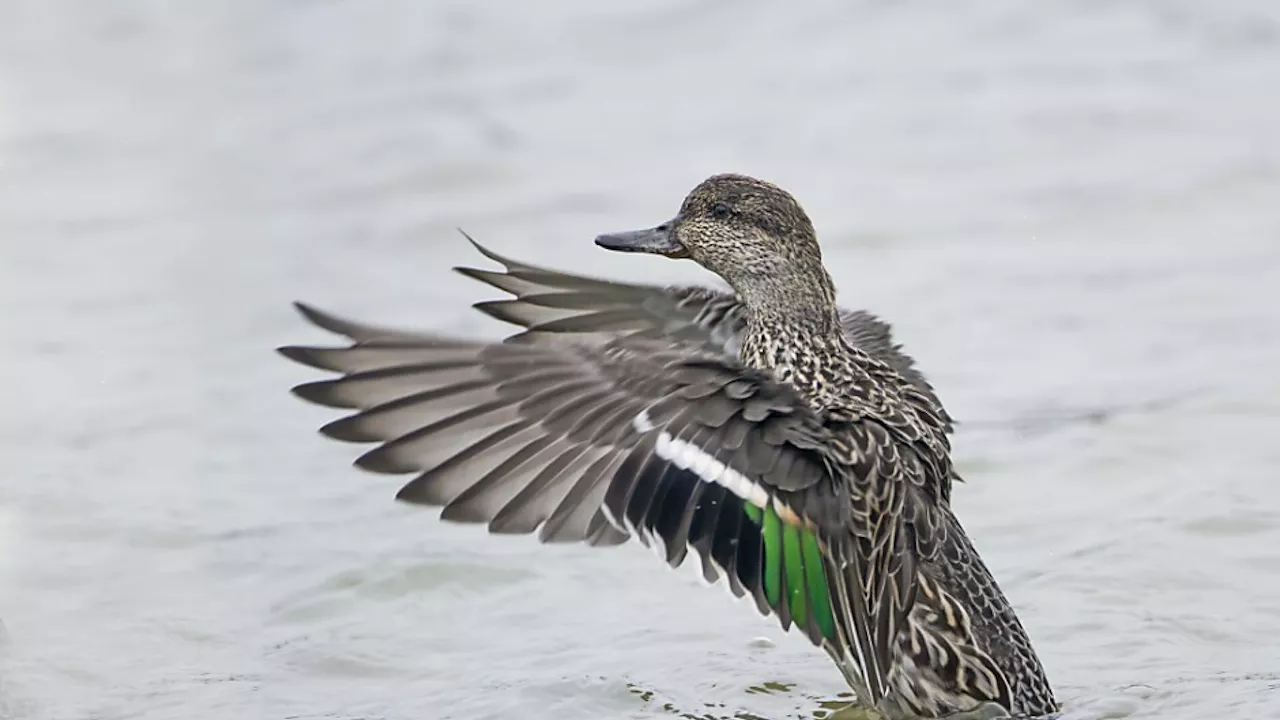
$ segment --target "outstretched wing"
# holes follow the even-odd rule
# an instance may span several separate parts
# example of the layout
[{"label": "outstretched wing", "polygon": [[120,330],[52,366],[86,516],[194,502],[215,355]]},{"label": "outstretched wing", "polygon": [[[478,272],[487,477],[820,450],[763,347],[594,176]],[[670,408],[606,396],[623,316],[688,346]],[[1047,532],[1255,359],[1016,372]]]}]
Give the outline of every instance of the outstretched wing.
[{"label": "outstretched wing", "polygon": [[761,613],[777,615],[784,630],[794,623],[814,642],[858,669],[873,702],[883,695],[890,646],[914,591],[910,538],[901,518],[905,487],[894,474],[900,448],[885,429],[868,420],[858,447],[833,439],[830,428],[790,388],[723,356],[671,341],[633,338],[586,345],[535,342],[487,344],[363,325],[298,305],[311,322],[356,341],[346,348],[286,347],[279,351],[301,364],[341,373],[337,378],[299,385],[293,391],[306,401],[355,411],[321,428],[323,433],[338,440],[378,444],[355,462],[373,472],[416,475],[396,495],[403,501],[441,507],[443,519],[484,524],[494,533],[537,533],[542,542],[621,543],[633,534],[677,567],[692,549],[708,582],[724,577],[735,596],[750,595]]},{"label": "outstretched wing", "polygon": [[[526,329],[512,338],[516,341],[569,334],[584,340],[605,341],[617,337],[667,338],[704,346],[708,350],[736,358],[740,352],[745,325],[745,310],[734,294],[698,286],[663,287],[602,280],[535,266],[507,258],[466,237],[480,253],[504,266],[504,272],[461,267],[456,271],[511,294],[513,298],[476,303],[477,310]],[[918,389],[931,412],[943,421],[946,432],[951,432],[953,421],[937,398],[935,390],[898,343],[893,341],[891,326],[866,310],[840,310],[845,336],[854,345],[899,373]]]}]

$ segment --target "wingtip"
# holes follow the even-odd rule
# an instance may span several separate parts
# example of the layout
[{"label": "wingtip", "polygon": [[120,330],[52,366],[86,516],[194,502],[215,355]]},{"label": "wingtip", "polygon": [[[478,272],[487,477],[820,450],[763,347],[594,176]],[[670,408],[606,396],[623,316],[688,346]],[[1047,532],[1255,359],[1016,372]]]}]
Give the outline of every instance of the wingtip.
[{"label": "wingtip", "polygon": [[484,271],[479,269],[466,266],[453,266],[452,271],[465,277],[482,282],[486,282],[484,279],[484,274],[491,271]]},{"label": "wingtip", "polygon": [[317,316],[323,316],[325,313],[303,301],[296,300],[291,303],[295,310],[306,319],[311,320]]},{"label": "wingtip", "polygon": [[470,242],[477,251],[487,258],[502,265],[508,273],[517,272],[534,272],[547,273],[546,269],[520,262],[505,256],[481,244],[458,227],[459,232]]},{"label": "wingtip", "polygon": [[357,343],[380,341],[424,340],[432,336],[419,331],[369,324],[328,312],[311,305],[296,300],[293,305],[302,316],[313,325]]},{"label": "wingtip", "polygon": [[[457,230],[478,252],[487,258],[496,262],[502,265],[509,271],[520,266],[520,264],[510,260],[481,244],[465,231],[459,227]],[[462,269],[455,267],[455,270],[461,272]]]},{"label": "wingtip", "polygon": [[321,406],[340,409],[351,409],[352,405],[335,399],[332,392],[335,381],[323,380],[305,383],[292,387],[290,392],[297,397],[307,402]]},{"label": "wingtip", "polygon": [[319,429],[320,434],[328,438],[342,442],[362,444],[381,441],[387,439],[376,433],[370,432],[362,426],[360,415],[353,415],[329,422]]},{"label": "wingtip", "polygon": [[447,499],[439,494],[439,488],[433,488],[432,476],[429,471],[418,475],[403,485],[393,498],[398,502],[416,506],[433,507],[441,507],[447,504]]},{"label": "wingtip", "polygon": [[494,251],[490,250],[481,244],[465,231],[459,227],[457,230],[477,251],[486,257],[506,266],[506,261]]},{"label": "wingtip", "polygon": [[468,242],[479,252],[487,257],[497,260],[496,253],[483,245],[467,232],[458,226],[457,230],[463,237]]},{"label": "wingtip", "polygon": [[350,323],[333,314],[301,301],[294,301],[292,304],[296,311],[305,319],[312,324],[323,329],[340,334],[347,334],[341,329]]},{"label": "wingtip", "polygon": [[303,365],[319,369],[329,369],[317,364],[314,354],[314,348],[290,345],[277,347],[275,351],[282,356],[288,359]]},{"label": "wingtip", "polygon": [[402,462],[394,452],[389,449],[389,445],[384,444],[366,452],[353,462],[354,466],[365,471],[377,474],[390,475],[403,474],[420,470],[415,465]]},{"label": "wingtip", "polygon": [[472,308],[494,319],[521,327],[528,327],[508,309],[519,301],[501,298],[500,300],[487,300],[473,303]]}]

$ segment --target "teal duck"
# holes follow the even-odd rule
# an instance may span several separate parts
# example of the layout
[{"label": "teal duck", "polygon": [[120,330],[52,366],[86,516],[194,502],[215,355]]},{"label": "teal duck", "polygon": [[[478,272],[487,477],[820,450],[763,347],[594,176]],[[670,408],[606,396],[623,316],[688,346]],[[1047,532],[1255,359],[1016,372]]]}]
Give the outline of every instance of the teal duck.
[{"label": "teal duck", "polygon": [[401,501],[441,508],[442,520],[487,524],[490,533],[538,534],[540,541],[612,546],[634,537],[676,567],[692,552],[709,582],[720,581],[827,652],[863,703],[892,718],[1038,716],[1058,709],[1047,678],[1020,622],[951,510],[950,416],[885,324],[870,313],[840,309],[809,217],[791,195],[773,184],[741,175],[713,175],[689,192],[675,218],[651,229],[600,235],[595,244],[610,250],[692,259],[727,282],[732,293],[693,287],[659,287],[596,280],[520,263],[479,247],[505,271],[458,269],[511,295],[476,307],[524,329],[503,342],[491,343],[366,324],[296,305],[307,320],[352,342],[342,347],[282,347],[282,355],[339,376],[296,386],[293,393],[310,402],[351,412],[321,428],[329,438],[376,445],[356,460],[357,466],[379,473],[417,475],[396,494]]}]

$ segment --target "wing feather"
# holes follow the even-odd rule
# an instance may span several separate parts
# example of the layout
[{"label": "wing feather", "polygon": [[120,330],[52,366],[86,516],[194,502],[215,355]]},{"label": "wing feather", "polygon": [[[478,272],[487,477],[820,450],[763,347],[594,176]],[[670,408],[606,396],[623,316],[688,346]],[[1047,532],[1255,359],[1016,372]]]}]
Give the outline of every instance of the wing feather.
[{"label": "wing feather", "polygon": [[[834,424],[809,407],[794,389],[698,343],[622,336],[604,343],[479,343],[374,327],[301,306],[304,316],[355,341],[347,348],[281,348],[284,355],[303,364],[340,373],[336,378],[301,385],[294,391],[305,400],[351,412],[325,426],[326,433],[341,440],[377,444],[355,463],[377,473],[416,474],[396,495],[401,501],[440,507],[443,520],[485,524],[494,533],[537,533],[541,541],[617,545],[634,535],[676,567],[693,551],[709,581],[724,578],[734,596],[750,596],[760,612],[776,616],[783,629],[794,625],[864,681],[873,702],[884,695],[890,645],[901,628],[915,592],[903,501],[921,465],[902,461],[901,441],[874,421]],[[521,269],[511,288],[552,281],[534,271]]]}]

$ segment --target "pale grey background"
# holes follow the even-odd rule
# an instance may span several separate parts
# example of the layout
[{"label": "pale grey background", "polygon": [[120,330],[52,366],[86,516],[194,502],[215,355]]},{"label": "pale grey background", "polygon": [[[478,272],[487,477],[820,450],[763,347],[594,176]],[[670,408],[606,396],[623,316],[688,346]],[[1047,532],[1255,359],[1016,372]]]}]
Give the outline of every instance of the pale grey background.
[{"label": "pale grey background", "polygon": [[[527,718],[810,717],[845,688],[825,657],[685,571],[669,572],[637,546],[598,552],[488,536],[391,502],[398,482],[349,469],[356,451],[313,434],[333,414],[292,400],[286,388],[315,376],[272,355],[275,345],[319,339],[289,309],[296,297],[354,316],[494,337],[504,330],[467,306],[494,294],[446,269],[482,260],[452,229],[459,225],[502,252],[574,270],[655,282],[707,278],[690,264],[607,254],[590,245],[595,233],[666,220],[689,187],[713,171],[748,171],[794,190],[815,218],[844,304],[884,313],[963,421],[955,446],[969,483],[955,491],[960,514],[1023,616],[1071,718],[1266,718],[1280,713],[1280,55],[1280,11],[1271,0],[1103,2],[805,2],[490,2],[239,0],[191,2],[8,0],[0,4],[0,454],[0,621],[0,717],[60,720],[144,718]],[[766,694],[747,690],[769,681],[790,688]]]}]

